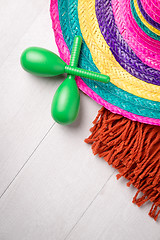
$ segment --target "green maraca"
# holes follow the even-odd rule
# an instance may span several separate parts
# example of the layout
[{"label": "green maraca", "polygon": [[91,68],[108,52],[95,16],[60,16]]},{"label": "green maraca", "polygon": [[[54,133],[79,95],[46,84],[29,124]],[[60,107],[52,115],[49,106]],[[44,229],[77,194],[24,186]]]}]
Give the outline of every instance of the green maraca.
[{"label": "green maraca", "polygon": [[58,56],[52,52],[42,48],[34,47],[30,47],[23,52],[21,58],[21,64],[24,69],[25,70],[36,75],[46,77],[50,77],[65,73],[77,76],[88,78],[97,81],[105,83],[107,83],[111,80],[109,76],[94,72],[68,65]]},{"label": "green maraca", "polygon": [[50,77],[65,73],[69,74],[65,80],[60,86],[57,90],[53,99],[51,110],[52,117],[56,120],[55,121],[61,124],[69,124],[73,122],[76,118],[79,112],[80,100],[79,90],[76,84],[75,80],[75,76],[83,77],[95,80],[100,82],[107,83],[110,81],[110,77],[105,75],[94,72],[88,71],[83,69],[77,68],[80,51],[82,42],[82,38],[80,36],[76,36],[74,40],[70,61],[70,65],[67,65],[62,59],[52,52],[45,49],[36,47],[32,47],[27,49],[22,53],[21,60],[21,64],[24,69],[29,72],[41,76],[46,77]]},{"label": "green maraca", "polygon": [[[61,124],[66,124],[64,125],[70,124],[74,122],[78,115],[80,104],[80,97],[79,90],[76,83],[75,78],[76,77],[72,75],[68,75],[67,77],[59,87],[56,92],[53,98],[51,109],[51,114],[55,121]],[[82,38],[80,36],[76,36],[73,43],[70,61],[70,66],[76,67],[78,64],[79,56],[82,42]]]}]

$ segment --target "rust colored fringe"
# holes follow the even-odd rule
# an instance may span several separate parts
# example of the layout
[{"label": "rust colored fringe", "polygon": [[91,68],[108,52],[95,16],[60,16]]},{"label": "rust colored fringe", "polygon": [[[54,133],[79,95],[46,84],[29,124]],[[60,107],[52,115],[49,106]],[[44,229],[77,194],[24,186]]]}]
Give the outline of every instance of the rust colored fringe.
[{"label": "rust colored fringe", "polygon": [[[117,174],[117,179],[123,176],[128,180],[127,186],[134,185],[138,190],[136,194],[133,199],[133,203],[137,204],[139,207],[149,200],[153,203],[150,211],[148,215],[157,220],[158,216],[160,213],[159,207],[160,207],[160,126],[154,126],[132,121],[120,115],[114,114],[103,107],[99,111],[97,117],[93,122],[94,126],[89,130],[93,133],[84,141],[87,143],[92,144],[92,149],[94,154],[104,158],[107,162],[119,171],[119,174]],[[140,191],[144,195],[139,197],[138,196]]]}]

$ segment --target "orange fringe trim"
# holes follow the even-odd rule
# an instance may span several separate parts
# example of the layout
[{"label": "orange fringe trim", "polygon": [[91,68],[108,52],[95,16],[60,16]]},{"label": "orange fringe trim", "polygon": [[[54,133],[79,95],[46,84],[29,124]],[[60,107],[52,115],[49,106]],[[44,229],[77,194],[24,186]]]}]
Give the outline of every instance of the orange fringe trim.
[{"label": "orange fringe trim", "polygon": [[[114,114],[103,107],[99,110],[97,117],[93,122],[94,126],[89,130],[93,133],[84,141],[87,143],[92,144],[92,149],[94,154],[104,158],[107,162],[119,171],[119,174],[117,174],[117,179],[123,176],[128,180],[127,186],[130,186],[131,184],[138,189],[136,194],[133,199],[133,203],[137,204],[139,207],[149,200],[154,203],[153,204],[148,215],[157,220],[160,210],[157,209],[160,207],[160,126],[154,126],[132,121],[120,115]],[[143,193],[143,196],[139,197],[138,196],[140,192]]]}]

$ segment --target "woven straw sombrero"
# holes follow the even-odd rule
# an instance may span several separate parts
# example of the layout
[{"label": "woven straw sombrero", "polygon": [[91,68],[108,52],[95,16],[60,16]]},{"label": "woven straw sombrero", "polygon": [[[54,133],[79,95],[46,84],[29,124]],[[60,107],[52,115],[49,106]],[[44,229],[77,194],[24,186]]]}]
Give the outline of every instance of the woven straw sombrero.
[{"label": "woven straw sombrero", "polygon": [[[51,0],[51,15],[55,37],[61,58],[69,65],[70,55],[74,38],[77,35],[82,35],[83,42],[79,64],[79,67],[109,75],[111,83],[105,84],[82,78],[77,77],[77,83],[79,88],[98,103],[103,106],[100,110],[94,122],[95,126],[91,129],[92,135],[84,141],[92,144],[93,154],[98,154],[119,171],[118,178],[123,176],[129,180],[128,185],[133,184],[138,190],[133,202],[140,206],[147,201],[150,200],[153,204],[149,214],[156,220],[159,213],[158,208],[160,205],[160,101],[160,4],[159,0],[55,0]],[[139,191],[143,193],[143,196],[138,198]]]}]

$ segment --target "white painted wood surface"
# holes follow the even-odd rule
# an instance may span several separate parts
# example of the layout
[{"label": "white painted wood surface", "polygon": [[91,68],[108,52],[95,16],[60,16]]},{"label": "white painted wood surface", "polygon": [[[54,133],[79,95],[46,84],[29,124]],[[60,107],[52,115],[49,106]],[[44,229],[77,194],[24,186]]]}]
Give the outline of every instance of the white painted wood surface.
[{"label": "white painted wood surface", "polygon": [[116,181],[116,171],[102,160],[92,155],[90,147],[82,141],[88,136],[92,121],[100,107],[81,92],[81,108],[78,120],[72,126],[61,126],[53,122],[50,113],[50,107],[53,95],[62,79],[58,77],[54,79],[48,79],[35,77],[23,71],[20,66],[19,59],[21,53],[27,46],[41,46],[58,53],[51,26],[49,11],[49,2],[44,0],[17,0],[13,1],[1,0],[0,17],[0,50],[1,54],[0,61],[0,74],[1,78],[0,93],[0,216],[0,240],[71,240],[112,240],[116,239],[125,240],[144,240],[160,240],[160,225],[147,216],[150,205],[139,208],[131,203],[135,189],[125,187],[126,180]]}]

